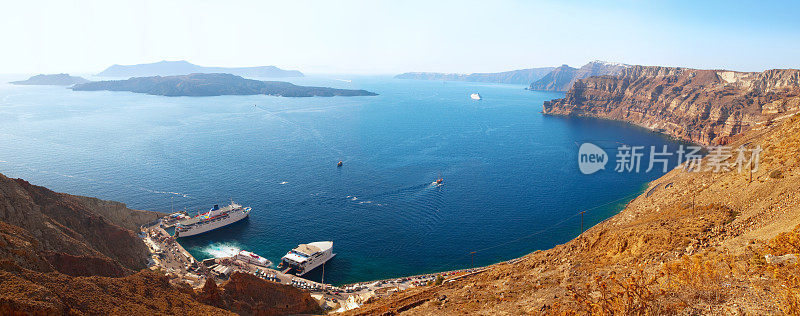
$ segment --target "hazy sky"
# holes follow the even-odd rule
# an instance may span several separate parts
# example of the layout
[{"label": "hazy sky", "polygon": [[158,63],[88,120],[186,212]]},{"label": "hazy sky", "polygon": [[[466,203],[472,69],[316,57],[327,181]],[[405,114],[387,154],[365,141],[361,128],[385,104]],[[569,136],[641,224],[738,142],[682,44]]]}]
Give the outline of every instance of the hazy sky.
[{"label": "hazy sky", "polygon": [[5,1],[0,10],[0,73],[96,73],[112,64],[129,64],[182,59],[205,66],[242,66],[271,65],[313,73],[396,73],[409,71],[486,72],[566,64],[578,66],[595,59],[637,64],[716,68],[751,71],[772,68],[800,68],[800,5],[788,2],[748,1],[463,1],[332,1],[175,1],[161,0],[108,1],[25,1]]}]

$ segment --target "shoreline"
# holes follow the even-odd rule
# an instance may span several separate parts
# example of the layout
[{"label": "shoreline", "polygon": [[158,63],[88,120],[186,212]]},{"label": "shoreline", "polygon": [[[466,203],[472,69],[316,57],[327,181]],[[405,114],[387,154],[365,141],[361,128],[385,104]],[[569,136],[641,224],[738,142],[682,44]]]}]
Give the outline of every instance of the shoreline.
[{"label": "shoreline", "polygon": [[547,113],[543,111],[539,111],[544,116],[568,118],[581,118],[585,119],[587,118],[613,122],[623,123],[629,126],[639,128],[655,134],[663,135],[668,139],[673,141],[685,143],[699,146],[706,150],[710,147],[710,145],[706,145],[690,140],[679,138],[664,131],[660,131],[647,126],[641,125],[630,121],[594,115],[571,114],[553,113]]},{"label": "shoreline", "polygon": [[[265,280],[295,287],[308,292],[325,309],[337,313],[358,308],[371,300],[388,296],[395,293],[418,287],[423,287],[456,281],[462,278],[483,273],[501,265],[515,264],[532,254],[553,249],[577,239],[585,232],[612,219],[637,198],[655,189],[654,180],[643,183],[641,187],[633,193],[618,199],[598,205],[588,210],[593,210],[620,204],[621,208],[615,210],[606,217],[563,242],[548,248],[530,251],[520,256],[486,265],[468,268],[444,270],[413,275],[383,278],[336,285],[318,282],[278,271],[271,266],[267,267],[258,266],[229,257],[211,258],[200,261],[196,260],[175,238],[167,233],[161,220],[142,227],[142,232],[147,236],[143,238],[151,251],[151,256],[157,255],[151,245],[155,243],[149,231],[155,230],[166,244],[173,244],[177,252],[187,259],[180,262],[185,265],[177,271],[160,262],[149,266],[150,269],[167,269],[168,275],[175,283],[187,283],[196,290],[202,288],[208,276],[213,275],[210,268],[216,266],[231,267],[234,272],[248,273]],[[555,225],[534,233],[534,235],[546,232],[577,216],[576,214]],[[227,280],[216,275],[215,280],[220,284]],[[205,262],[212,262],[213,266],[205,266]],[[534,236],[528,235],[518,239],[520,240]]]}]

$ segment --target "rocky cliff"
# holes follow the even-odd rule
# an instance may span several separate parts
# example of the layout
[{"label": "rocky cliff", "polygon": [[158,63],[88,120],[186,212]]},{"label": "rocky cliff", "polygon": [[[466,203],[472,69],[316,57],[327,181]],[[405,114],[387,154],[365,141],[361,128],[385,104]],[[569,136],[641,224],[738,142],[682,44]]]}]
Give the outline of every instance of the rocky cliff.
[{"label": "rocky cliff", "polygon": [[[122,276],[146,267],[149,252],[145,245],[132,231],[121,226],[135,227],[158,218],[160,213],[129,210],[120,204],[93,202],[94,206],[85,198],[56,193],[42,187],[32,185],[22,179],[10,179],[0,174],[0,232],[6,241],[0,245],[0,254],[3,259],[10,260],[21,267],[35,271],[44,272],[56,271],[75,276],[95,275],[108,276]],[[133,213],[125,217],[108,215],[120,211]]]},{"label": "rocky cliff", "polygon": [[447,73],[423,72],[410,72],[397,75],[394,78],[403,79],[428,80],[458,81],[481,82],[517,84],[523,84],[527,85],[543,77],[554,69],[554,67],[542,67],[538,68],[533,68],[494,73],[475,73],[469,74]]},{"label": "rocky cliff", "polygon": [[[800,145],[800,115],[791,115],[776,119],[771,124],[760,125],[731,138],[730,147],[762,148],[758,168],[692,172],[677,169],[650,183],[644,193],[635,198],[618,214],[589,229],[571,241],[547,250],[534,252],[519,259],[490,266],[482,272],[447,280],[440,285],[425,286],[397,293],[346,313],[350,315],[504,315],[515,314],[538,315],[709,315],[796,314],[800,307],[800,264]],[[754,80],[737,81],[750,75],[727,72],[729,81],[747,86],[766,87],[773,92],[792,85],[791,71],[768,71]],[[696,73],[692,78],[700,81],[704,75],[714,77],[718,72],[698,73],[692,70],[683,70]],[[648,68],[654,73],[669,73],[670,69]],[[700,164],[706,166],[712,157],[706,157]],[[579,225],[576,217],[572,225]]]},{"label": "rocky cliff", "polygon": [[594,76],[609,75],[617,75],[624,69],[630,67],[629,65],[617,63],[612,63],[601,61],[592,61],[578,69],[563,65],[554,69],[554,70],[538,80],[533,82],[528,89],[531,90],[554,91],[568,91],[577,80],[587,78]]},{"label": "rocky cliff", "polygon": [[231,275],[230,279],[218,287],[212,279],[208,279],[199,296],[199,300],[209,305],[226,309],[241,315],[261,315],[316,314],[321,313],[322,309],[310,295],[299,291],[293,287],[277,283],[265,281],[252,275],[237,272]]},{"label": "rocky cliff", "polygon": [[797,111],[800,103],[800,70],[769,70],[757,73],[647,66],[634,66],[623,70],[616,76],[607,75],[577,80],[564,98],[545,102],[543,110],[544,114],[590,116],[624,121],[662,132],[684,140],[706,145],[725,143],[732,136],[767,122],[787,113]]}]

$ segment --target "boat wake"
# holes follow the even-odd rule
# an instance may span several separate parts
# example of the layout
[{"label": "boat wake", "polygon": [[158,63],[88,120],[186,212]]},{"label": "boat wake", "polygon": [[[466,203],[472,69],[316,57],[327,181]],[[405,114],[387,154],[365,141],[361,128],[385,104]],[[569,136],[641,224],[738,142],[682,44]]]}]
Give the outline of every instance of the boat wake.
[{"label": "boat wake", "polygon": [[173,195],[180,196],[186,198],[190,197],[189,196],[188,194],[180,193],[179,192],[163,191],[152,190],[144,188],[140,188],[142,189],[149,192],[157,194]]},{"label": "boat wake", "polygon": [[229,257],[235,256],[241,250],[239,246],[234,244],[224,243],[213,243],[200,250],[202,252],[209,255],[214,258]]}]

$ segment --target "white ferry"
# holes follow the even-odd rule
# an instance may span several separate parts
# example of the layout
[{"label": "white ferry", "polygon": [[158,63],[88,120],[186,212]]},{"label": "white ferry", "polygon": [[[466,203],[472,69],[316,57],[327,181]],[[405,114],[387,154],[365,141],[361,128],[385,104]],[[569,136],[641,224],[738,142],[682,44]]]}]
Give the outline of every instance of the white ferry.
[{"label": "white ferry", "polygon": [[187,237],[203,233],[232,224],[248,217],[251,209],[250,207],[244,207],[231,201],[231,204],[222,208],[216,205],[209,211],[191,218],[180,221],[176,226],[175,233],[175,237]]},{"label": "white ferry", "polygon": [[309,272],[332,258],[335,254],[332,253],[333,241],[321,241],[307,244],[301,244],[283,256],[279,268],[286,272],[290,270],[294,271],[299,277]]},{"label": "white ferry", "polygon": [[472,93],[470,96],[471,99],[476,100],[480,100],[482,99],[479,93]]},{"label": "white ferry", "polygon": [[235,259],[252,264],[264,267],[266,268],[271,266],[272,262],[267,259],[260,256],[254,253],[242,250],[235,256]]}]

